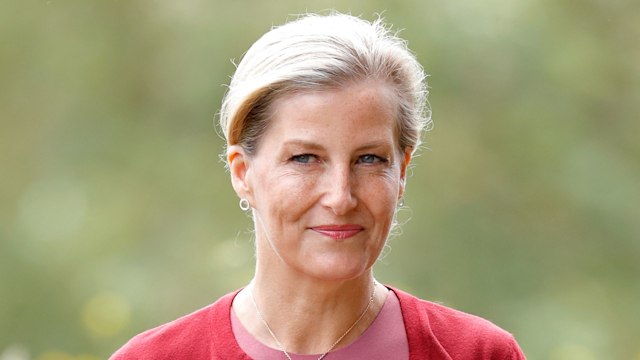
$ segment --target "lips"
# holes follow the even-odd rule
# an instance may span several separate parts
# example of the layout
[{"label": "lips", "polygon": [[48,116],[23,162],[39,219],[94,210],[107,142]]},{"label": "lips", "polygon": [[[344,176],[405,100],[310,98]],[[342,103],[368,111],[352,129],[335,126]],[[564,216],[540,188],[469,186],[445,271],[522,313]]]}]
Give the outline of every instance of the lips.
[{"label": "lips", "polygon": [[331,238],[335,240],[344,240],[352,237],[356,235],[365,229],[361,226],[356,224],[346,224],[344,225],[326,225],[311,227],[311,230],[315,231],[323,235]]}]

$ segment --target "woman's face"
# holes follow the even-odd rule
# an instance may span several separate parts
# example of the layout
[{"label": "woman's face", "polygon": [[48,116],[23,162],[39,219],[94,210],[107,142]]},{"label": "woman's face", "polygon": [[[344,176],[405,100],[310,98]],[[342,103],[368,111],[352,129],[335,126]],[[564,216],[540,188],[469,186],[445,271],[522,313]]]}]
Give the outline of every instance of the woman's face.
[{"label": "woman's face", "polygon": [[361,275],[374,264],[384,245],[390,229],[397,202],[404,192],[405,171],[410,159],[410,149],[403,153],[398,151],[395,117],[396,99],[388,86],[375,82],[363,82],[338,90],[295,94],[278,99],[273,105],[273,113],[267,130],[260,141],[256,154],[248,158],[239,146],[232,146],[228,154],[234,187],[240,196],[248,199],[253,208],[257,245],[258,263],[275,271],[274,265],[290,271],[324,279],[350,279]]}]

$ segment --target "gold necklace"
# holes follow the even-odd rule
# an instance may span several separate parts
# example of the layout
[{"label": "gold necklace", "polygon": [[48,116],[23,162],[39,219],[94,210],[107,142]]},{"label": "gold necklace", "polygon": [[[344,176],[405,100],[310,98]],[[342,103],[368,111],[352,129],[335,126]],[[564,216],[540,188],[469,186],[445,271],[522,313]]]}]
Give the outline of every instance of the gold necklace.
[{"label": "gold necklace", "polygon": [[[354,327],[360,322],[367,312],[371,306],[374,300],[376,289],[377,282],[374,280],[373,286],[373,290],[371,294],[370,298],[365,308],[355,322],[334,342],[328,350],[321,354],[317,360],[322,360],[344,337],[349,334]],[[252,289],[253,285],[249,289],[249,293],[254,306],[259,318],[274,340],[279,348],[280,351],[282,351],[288,360],[292,360],[291,356],[284,348],[284,347],[278,339],[273,331],[266,321],[259,309],[254,297]]]}]

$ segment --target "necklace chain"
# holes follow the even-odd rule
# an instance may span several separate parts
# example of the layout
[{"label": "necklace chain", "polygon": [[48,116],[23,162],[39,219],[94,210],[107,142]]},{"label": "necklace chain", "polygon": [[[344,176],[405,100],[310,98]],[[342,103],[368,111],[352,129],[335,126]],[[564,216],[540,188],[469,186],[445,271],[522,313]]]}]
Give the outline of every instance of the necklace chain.
[{"label": "necklace chain", "polygon": [[[365,308],[355,322],[332,344],[328,350],[321,354],[317,360],[321,360],[346,336],[350,333],[353,329],[364,317],[370,308],[374,300],[376,289],[377,282],[374,279],[373,285],[373,289],[369,300]],[[253,286],[249,289],[249,293],[254,306],[259,318],[279,348],[280,351],[282,351],[288,360],[292,360],[291,356],[285,349],[281,342],[280,342],[260,311],[253,294]]]}]

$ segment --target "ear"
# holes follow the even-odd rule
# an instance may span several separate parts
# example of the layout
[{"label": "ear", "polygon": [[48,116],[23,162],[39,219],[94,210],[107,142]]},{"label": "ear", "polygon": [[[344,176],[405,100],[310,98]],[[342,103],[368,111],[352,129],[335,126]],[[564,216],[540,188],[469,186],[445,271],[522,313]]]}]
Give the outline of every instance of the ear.
[{"label": "ear", "polygon": [[250,179],[250,159],[243,148],[239,145],[230,145],[227,150],[227,161],[230,172],[232,185],[237,195],[241,198],[247,199],[253,207],[253,201],[251,184]]},{"label": "ear", "polygon": [[406,178],[407,170],[409,166],[411,161],[413,148],[407,148],[404,150],[403,157],[402,161],[400,165],[400,186],[399,190],[398,199],[403,197],[406,185]]}]

